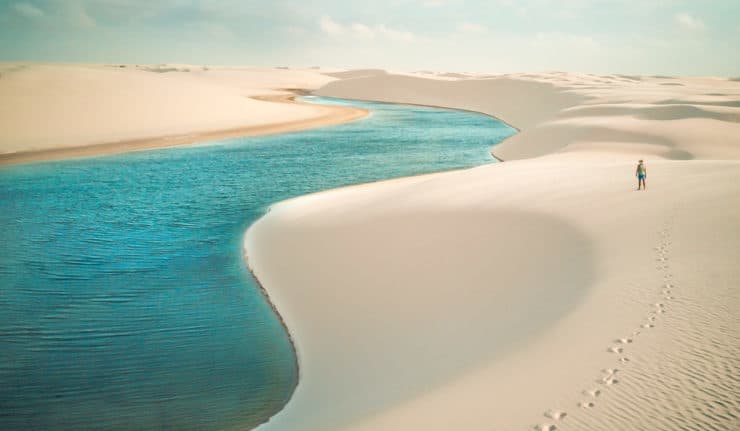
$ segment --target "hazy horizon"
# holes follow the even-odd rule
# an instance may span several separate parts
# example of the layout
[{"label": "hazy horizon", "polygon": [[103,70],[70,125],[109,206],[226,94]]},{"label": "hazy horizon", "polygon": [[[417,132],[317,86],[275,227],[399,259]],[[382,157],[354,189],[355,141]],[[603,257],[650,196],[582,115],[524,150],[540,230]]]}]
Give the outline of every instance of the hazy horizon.
[{"label": "hazy horizon", "polygon": [[67,62],[146,64],[171,63],[268,66],[360,68],[373,67],[397,70],[508,72],[560,71],[603,73],[740,76],[740,25],[735,17],[740,16],[740,1],[724,0],[705,2],[685,0],[646,0],[638,3],[625,0],[524,0],[463,1],[459,0],[388,0],[350,4],[336,0],[319,0],[310,5],[282,0],[264,4],[249,0],[162,0],[142,4],[132,0],[3,0],[0,4],[0,61]]}]

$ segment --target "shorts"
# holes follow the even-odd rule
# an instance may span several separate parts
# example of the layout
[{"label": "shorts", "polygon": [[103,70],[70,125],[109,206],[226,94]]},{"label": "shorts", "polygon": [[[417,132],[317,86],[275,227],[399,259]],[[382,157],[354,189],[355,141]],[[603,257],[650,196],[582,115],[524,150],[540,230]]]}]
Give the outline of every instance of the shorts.
[{"label": "shorts", "polygon": [[646,178],[646,174],[639,174],[638,177],[639,180],[642,180]]}]

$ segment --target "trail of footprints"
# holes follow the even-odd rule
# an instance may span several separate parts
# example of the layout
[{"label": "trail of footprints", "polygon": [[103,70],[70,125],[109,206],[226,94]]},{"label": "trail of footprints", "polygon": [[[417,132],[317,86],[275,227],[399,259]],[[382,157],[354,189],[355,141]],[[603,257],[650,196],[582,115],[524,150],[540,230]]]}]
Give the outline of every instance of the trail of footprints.
[{"label": "trail of footprints", "polygon": [[[667,221],[662,230],[659,231],[660,241],[659,245],[654,248],[655,254],[656,270],[663,272],[663,282],[661,288],[662,297],[664,302],[657,302],[651,305],[651,309],[645,321],[627,337],[620,338],[613,341],[613,344],[607,347],[607,351],[616,355],[618,363],[625,364],[631,361],[625,353],[625,347],[633,342],[635,338],[644,330],[654,328],[658,317],[666,312],[666,303],[674,299],[673,292],[675,286],[672,281],[673,277],[669,270],[669,247],[672,243],[671,236],[671,221]],[[614,368],[603,369],[600,378],[595,381],[605,390],[619,382],[617,376],[620,369]],[[588,409],[596,407],[596,401],[602,393],[602,389],[592,388],[582,392],[584,399],[576,404],[580,408]],[[545,417],[556,422],[562,420],[567,416],[567,411],[552,409],[544,413]],[[541,423],[532,428],[537,431],[556,431],[559,427],[554,423]]]}]

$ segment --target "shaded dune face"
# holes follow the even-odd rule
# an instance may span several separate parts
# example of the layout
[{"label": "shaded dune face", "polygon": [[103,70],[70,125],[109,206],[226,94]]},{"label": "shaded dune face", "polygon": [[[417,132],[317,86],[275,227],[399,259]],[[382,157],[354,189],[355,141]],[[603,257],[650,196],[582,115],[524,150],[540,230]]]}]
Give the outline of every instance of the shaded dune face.
[{"label": "shaded dune face", "polygon": [[[689,160],[696,157],[691,152],[678,148],[671,139],[649,132],[617,129],[608,124],[573,124],[553,122],[535,128],[524,131],[508,139],[506,143],[507,147],[498,147],[493,150],[496,154],[506,160],[512,160],[539,156],[544,147],[551,152],[563,151],[567,148],[593,150],[600,150],[603,144],[604,151],[613,151],[617,149],[626,149],[631,152],[654,155],[664,158],[676,160]],[[507,149],[516,149],[516,154],[512,155]]]},{"label": "shaded dune face", "polygon": [[604,104],[602,105],[587,105],[580,107],[567,110],[559,115],[564,118],[573,117],[622,116],[633,116],[638,119],[647,120],[665,121],[698,118],[706,118],[720,121],[735,122],[740,122],[740,112],[735,110],[718,111],[705,109],[700,106],[695,106],[686,104],[635,106],[625,106]]},{"label": "shaded dune face", "polygon": [[[333,209],[283,221],[278,209],[259,222],[260,267],[269,277],[264,286],[279,297],[286,291],[293,304],[321,303],[322,315],[305,313],[315,306],[287,309],[289,331],[296,330],[302,378],[286,415],[298,419],[309,429],[312,417],[325,426],[327,419],[340,426],[391,407],[398,402],[412,398],[516,350],[574,307],[585,294],[594,277],[595,254],[585,234],[559,218],[531,212],[501,211],[399,210],[350,216]],[[327,407],[331,406],[331,418],[317,419]],[[322,399],[302,397],[302,393],[322,393]]]}]

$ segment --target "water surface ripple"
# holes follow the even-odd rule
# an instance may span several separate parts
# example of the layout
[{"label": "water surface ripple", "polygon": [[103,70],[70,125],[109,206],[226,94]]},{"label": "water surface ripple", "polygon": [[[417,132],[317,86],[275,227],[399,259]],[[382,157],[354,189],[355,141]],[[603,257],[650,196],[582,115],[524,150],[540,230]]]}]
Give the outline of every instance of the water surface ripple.
[{"label": "water surface ripple", "polygon": [[9,166],[0,170],[0,430],[214,430],[257,425],[279,410],[290,396],[296,381],[295,357],[287,335],[245,267],[241,253],[243,232],[274,202],[299,195],[350,184],[477,165],[493,161],[488,152],[490,147],[516,131],[489,117],[472,113],[430,108],[310,98],[324,103],[347,104],[370,109],[371,117],[357,122],[309,131],[256,138],[240,138],[203,145],[93,158]]}]

